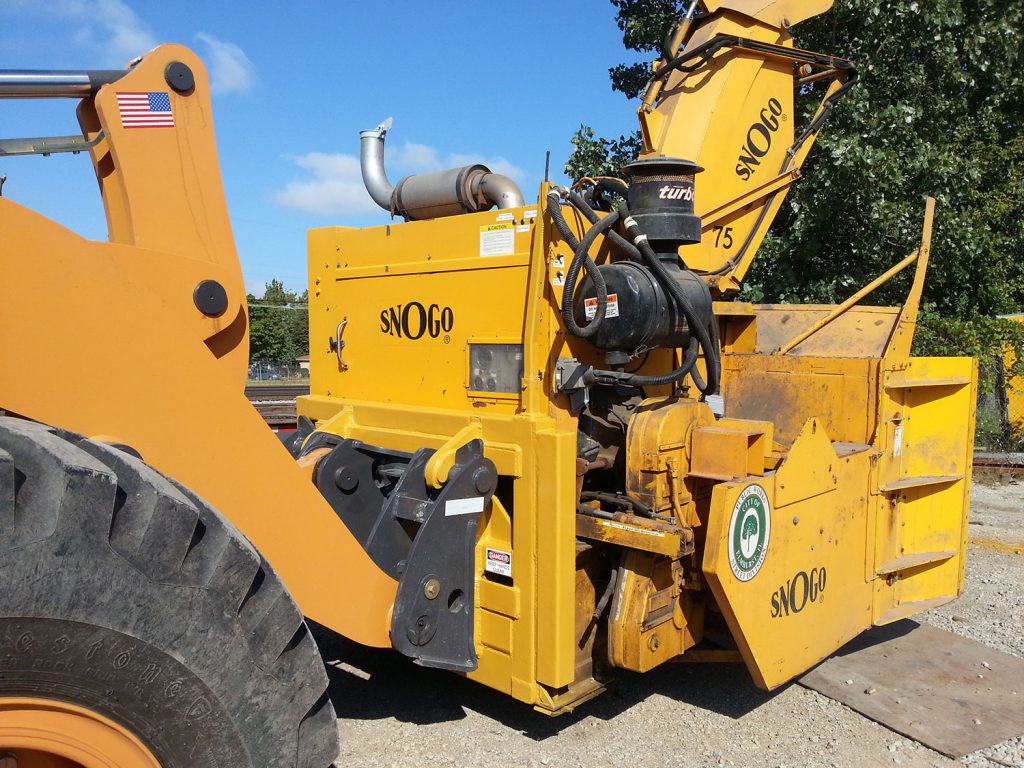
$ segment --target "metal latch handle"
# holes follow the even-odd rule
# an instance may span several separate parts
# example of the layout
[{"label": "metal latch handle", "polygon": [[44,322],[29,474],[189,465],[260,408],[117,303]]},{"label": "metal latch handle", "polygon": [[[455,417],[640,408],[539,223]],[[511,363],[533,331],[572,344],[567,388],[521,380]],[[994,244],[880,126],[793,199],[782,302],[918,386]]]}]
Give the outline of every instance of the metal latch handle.
[{"label": "metal latch handle", "polygon": [[343,360],[342,352],[346,345],[342,337],[348,321],[345,317],[338,323],[334,338],[329,339],[329,347],[331,351],[335,352],[338,360],[339,368],[342,372],[347,371],[349,367],[347,363]]}]

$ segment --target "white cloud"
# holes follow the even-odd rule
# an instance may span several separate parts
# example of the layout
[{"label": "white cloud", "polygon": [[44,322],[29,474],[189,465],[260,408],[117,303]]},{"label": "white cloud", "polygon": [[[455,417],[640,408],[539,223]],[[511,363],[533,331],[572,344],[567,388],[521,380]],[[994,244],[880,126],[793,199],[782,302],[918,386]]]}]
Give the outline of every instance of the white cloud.
[{"label": "white cloud", "polygon": [[[382,212],[366,192],[362,181],[358,155],[313,152],[290,158],[297,166],[309,172],[309,177],[290,181],[275,197],[275,201],[282,206],[318,215],[357,217]],[[438,149],[425,145],[408,142],[402,145],[386,147],[386,166],[392,183],[409,174],[426,173],[469,164],[482,164],[521,183],[526,179],[526,171],[500,156],[488,157],[478,154],[452,153],[442,154]]]},{"label": "white cloud", "polygon": [[95,2],[85,4],[93,6],[96,22],[106,33],[108,39],[104,42],[112,56],[127,60],[146,53],[156,46],[156,42],[145,26],[132,10],[120,0],[95,0]]},{"label": "white cloud", "polygon": [[311,178],[289,182],[275,197],[276,202],[283,206],[315,214],[328,215],[346,214],[356,216],[374,213],[380,210],[366,192],[362,182],[358,158],[350,155],[313,152],[293,158],[296,165],[310,172]]},{"label": "white cloud", "polygon": [[402,169],[407,173],[429,173],[444,168],[439,151],[435,148],[406,141],[404,145],[396,148],[385,145],[385,157],[386,167],[394,167]]},{"label": "white cloud", "polygon": [[197,33],[196,38],[206,46],[206,52],[202,57],[210,73],[211,89],[213,93],[228,93],[245,91],[252,87],[255,79],[253,64],[243,50],[236,44],[221,40],[207,33]]},{"label": "white cloud", "polygon": [[[85,49],[93,66],[123,67],[131,60],[148,52],[157,45],[157,41],[134,11],[123,0],[52,0],[42,3],[37,0],[0,0],[0,5],[6,16],[18,13],[40,16],[58,20],[50,26],[64,25],[60,36],[49,35],[45,41],[45,46],[66,44],[67,39],[76,46]],[[38,48],[42,43],[33,39],[32,44]]]}]

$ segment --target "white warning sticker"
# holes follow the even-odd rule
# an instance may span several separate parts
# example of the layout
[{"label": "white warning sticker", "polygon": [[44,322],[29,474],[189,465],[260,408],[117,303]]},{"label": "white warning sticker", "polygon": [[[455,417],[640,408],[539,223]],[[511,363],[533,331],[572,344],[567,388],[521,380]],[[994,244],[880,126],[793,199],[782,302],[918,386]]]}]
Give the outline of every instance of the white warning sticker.
[{"label": "white warning sticker", "polygon": [[497,215],[496,220],[500,222],[501,221],[515,221],[515,216],[511,213],[505,212]]},{"label": "white warning sticker", "polygon": [[896,457],[900,456],[902,451],[903,433],[903,427],[902,423],[898,423],[895,428],[894,432],[893,451],[893,456]]},{"label": "white warning sticker", "polygon": [[615,522],[605,521],[600,521],[600,523],[606,527],[619,529],[630,532],[654,537],[663,538],[665,537],[665,533],[658,531],[620,524]]},{"label": "white warning sticker", "polygon": [[512,577],[512,555],[510,552],[486,547],[485,571],[510,578]]},{"label": "white warning sticker", "polygon": [[516,225],[516,233],[526,233],[530,232],[532,228],[532,224],[525,224],[521,225]]},{"label": "white warning sticker", "polygon": [[[619,313],[617,299],[617,294],[609,294],[607,297],[607,302],[605,318],[618,317]],[[598,301],[596,297],[588,298],[584,300],[584,306],[585,316],[587,320],[591,320],[595,318],[597,311]]]},{"label": "white warning sticker", "polygon": [[480,226],[480,257],[489,257],[513,255],[515,250],[515,226],[517,226],[512,222]]},{"label": "white warning sticker", "polygon": [[448,500],[445,504],[445,516],[480,513],[484,511],[484,497],[473,497],[469,498]]}]

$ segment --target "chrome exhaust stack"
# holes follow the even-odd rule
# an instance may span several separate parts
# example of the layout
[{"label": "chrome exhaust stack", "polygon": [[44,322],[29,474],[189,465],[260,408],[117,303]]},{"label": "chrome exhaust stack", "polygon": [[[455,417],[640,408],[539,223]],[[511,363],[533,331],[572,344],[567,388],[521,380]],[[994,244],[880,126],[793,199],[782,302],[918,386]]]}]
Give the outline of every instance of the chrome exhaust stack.
[{"label": "chrome exhaust stack", "polygon": [[520,207],[525,204],[523,196],[516,183],[508,177],[491,172],[486,166],[476,164],[424,174],[406,176],[393,187],[387,177],[384,165],[384,140],[394,121],[389,118],[373,129],[360,132],[360,168],[365,187],[373,200],[382,208],[410,220],[423,220],[484,211],[496,206],[500,209]]}]

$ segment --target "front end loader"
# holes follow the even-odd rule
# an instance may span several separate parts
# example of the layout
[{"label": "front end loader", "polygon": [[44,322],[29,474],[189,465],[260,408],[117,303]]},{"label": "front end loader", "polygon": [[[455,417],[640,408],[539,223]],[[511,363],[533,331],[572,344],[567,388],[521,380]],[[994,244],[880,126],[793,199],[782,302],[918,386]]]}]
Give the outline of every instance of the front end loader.
[{"label": "front end loader", "polygon": [[[587,178],[567,189],[545,182],[532,204],[511,180],[477,164],[389,182],[383,156],[390,120],[360,134],[362,171],[368,192],[397,221],[368,229],[326,227],[308,233],[311,394],[298,400],[299,429],[278,438],[244,398],[248,351],[247,308],[215,154],[208,80],[194,53],[162,45],[121,72],[0,72],[0,98],[64,97],[76,100],[81,136],[0,140],[0,157],[83,151],[93,162],[107,217],[109,242],[87,241],[9,198],[0,197],[0,410],[0,746],[31,765],[327,766],[338,748],[324,669],[304,617],[366,645],[392,648],[419,664],[455,671],[551,715],[571,710],[604,690],[621,669],[645,672],[669,661],[743,661],[757,686],[770,690],[802,673],[863,631],[954,599],[962,591],[977,372],[972,358],[913,358],[910,349],[929,258],[934,202],[926,201],[920,246],[841,305],[756,305],[735,298],[757,250],[828,117],[857,80],[851,61],[796,48],[789,29],[830,7],[830,0],[703,0],[681,19],[654,68],[639,110],[643,152],[618,178]],[[915,269],[906,302],[896,308],[860,305],[868,293],[909,266]],[[821,106],[801,125],[794,97],[817,91]]]}]

